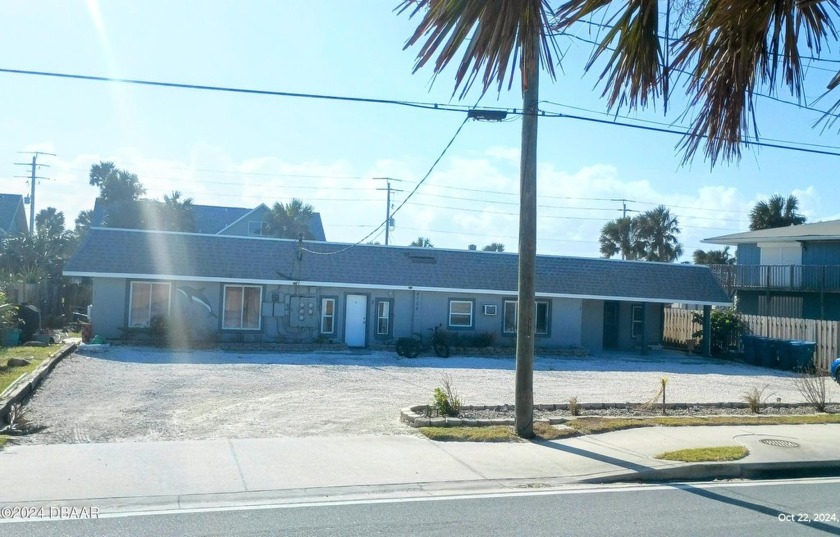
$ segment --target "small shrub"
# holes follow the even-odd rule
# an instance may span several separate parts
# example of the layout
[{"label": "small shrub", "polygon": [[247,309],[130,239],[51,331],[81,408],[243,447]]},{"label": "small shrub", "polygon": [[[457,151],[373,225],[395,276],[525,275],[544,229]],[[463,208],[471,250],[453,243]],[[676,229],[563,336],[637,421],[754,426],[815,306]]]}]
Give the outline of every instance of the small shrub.
[{"label": "small shrub", "polygon": [[666,393],[667,377],[661,377],[660,382],[660,386],[658,392],[654,395],[652,399],[645,403],[643,407],[648,410],[652,410],[661,397],[661,403],[660,403],[662,415],[664,416],[667,414],[666,409]]},{"label": "small shrub", "polygon": [[826,386],[826,376],[822,375],[812,362],[811,366],[804,369],[794,380],[794,384],[807,403],[814,406],[818,412],[825,412],[829,398]]},{"label": "small shrub", "polygon": [[495,334],[491,332],[482,332],[472,336],[470,342],[470,346],[478,348],[484,348],[492,346],[495,342]]},{"label": "small shrub", "polygon": [[[711,313],[711,346],[713,354],[718,355],[725,353],[728,349],[730,345],[736,344],[742,334],[745,333],[746,326],[738,313],[733,308],[714,309]],[[695,312],[692,316],[693,323],[699,325],[700,329],[691,334],[695,338],[700,338],[700,345],[703,345],[702,339],[703,335],[703,314]]]},{"label": "small shrub", "polygon": [[580,405],[576,396],[574,396],[568,399],[568,409],[569,413],[573,416],[580,416]]},{"label": "small shrub", "polygon": [[433,393],[433,397],[432,408],[441,416],[458,416],[462,406],[462,400],[453,387],[449,374],[442,377],[442,386],[436,387]]},{"label": "small shrub", "polygon": [[168,320],[165,316],[159,315],[155,315],[150,319],[149,326],[149,333],[155,340],[163,340],[167,337],[168,331]]},{"label": "small shrub", "polygon": [[754,387],[742,393],[741,398],[746,402],[751,413],[758,414],[760,413],[762,405],[774,394],[772,393],[765,396],[765,392],[769,386],[769,384],[765,384],[761,389]]}]

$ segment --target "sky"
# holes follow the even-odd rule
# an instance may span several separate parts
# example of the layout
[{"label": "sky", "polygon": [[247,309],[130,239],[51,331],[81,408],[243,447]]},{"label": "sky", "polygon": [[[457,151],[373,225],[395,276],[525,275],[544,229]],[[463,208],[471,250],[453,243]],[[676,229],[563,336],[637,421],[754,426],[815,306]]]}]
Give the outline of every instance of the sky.
[{"label": "sky", "polygon": [[[27,194],[29,169],[30,151],[44,151],[36,187],[35,211],[51,206],[63,212],[70,227],[80,211],[92,208],[98,190],[87,182],[91,164],[106,160],[137,174],[152,199],[177,190],[197,204],[249,207],[300,198],[321,213],[327,239],[335,242],[384,241],[384,231],[369,236],[386,218],[385,177],[393,178],[392,205],[397,208],[417,189],[395,215],[389,243],[402,246],[423,235],[437,247],[456,248],[502,242],[508,252],[517,250],[519,151],[521,122],[516,115],[503,122],[468,121],[427,179],[417,187],[464,121],[465,112],[379,104],[142,86],[6,73],[0,72],[0,193]],[[475,89],[459,101],[451,67],[434,78],[430,66],[413,73],[418,47],[403,48],[420,19],[393,12],[398,1],[354,0],[293,1],[151,0],[0,0],[0,68],[300,93],[480,107],[522,107],[518,84],[482,94]],[[598,257],[600,227],[627,211],[630,216],[664,204],[679,218],[685,262],[696,248],[713,249],[701,239],[747,230],[749,208],[774,194],[796,195],[809,222],[840,218],[835,195],[838,157],[772,148],[745,148],[742,160],[712,167],[700,156],[683,166],[678,135],[617,126],[610,120],[677,130],[691,117],[682,80],[676,80],[667,116],[660,102],[645,111],[608,110],[597,76],[603,63],[583,72],[599,27],[582,23],[556,40],[563,55],[554,81],[543,71],[540,88],[541,110],[606,120],[607,124],[564,117],[544,117],[539,120],[538,177],[538,254]],[[775,96],[786,103],[756,96],[756,112],[761,142],[840,153],[838,130],[812,127],[822,114],[798,104],[783,88]],[[840,92],[820,98],[840,59],[836,52],[805,63],[807,87],[802,104],[824,110],[840,98]]]}]

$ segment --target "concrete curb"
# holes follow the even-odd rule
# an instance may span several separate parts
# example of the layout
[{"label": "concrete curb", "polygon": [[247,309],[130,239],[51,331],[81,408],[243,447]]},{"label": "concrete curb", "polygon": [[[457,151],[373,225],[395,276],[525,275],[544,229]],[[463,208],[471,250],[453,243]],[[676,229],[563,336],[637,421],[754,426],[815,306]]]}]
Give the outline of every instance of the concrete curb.
[{"label": "concrete curb", "polygon": [[791,474],[807,472],[840,472],[840,460],[812,460],[810,461],[791,461],[744,463],[735,462],[723,463],[694,463],[665,468],[615,473],[609,475],[582,479],[577,482],[585,484],[605,484],[623,482],[659,482],[682,481],[705,481],[717,479],[755,479],[766,478],[775,474]]},{"label": "concrete curb", "polygon": [[[430,411],[431,405],[424,404],[403,408],[400,412],[400,421],[414,428],[433,426],[438,427],[479,426],[514,425],[514,418],[484,419],[468,419],[457,417],[446,417],[434,416]],[[743,402],[720,402],[716,403],[666,403],[666,409],[671,410],[695,408],[699,409],[710,408],[742,409],[748,408],[748,404]],[[628,409],[628,403],[578,403],[578,409],[583,410]],[[477,410],[514,411],[514,404],[497,404],[495,405],[479,405],[463,406],[462,411]],[[534,404],[534,410],[547,412],[562,411],[569,411],[569,404]],[[560,424],[568,420],[587,416],[575,416],[570,415],[535,419],[535,424],[540,422],[553,425]],[[814,406],[808,403],[782,403],[771,406],[786,408],[809,408]],[[631,416],[640,419],[660,417],[659,416]],[[637,408],[642,404],[631,404],[630,408]],[[658,404],[654,408],[661,408]]]},{"label": "concrete curb", "polygon": [[73,343],[67,343],[49,357],[36,369],[28,374],[28,378],[21,383],[6,396],[0,400],[0,423],[7,420],[11,409],[13,405],[23,402],[38,386],[60,361],[77,350],[77,344]]}]

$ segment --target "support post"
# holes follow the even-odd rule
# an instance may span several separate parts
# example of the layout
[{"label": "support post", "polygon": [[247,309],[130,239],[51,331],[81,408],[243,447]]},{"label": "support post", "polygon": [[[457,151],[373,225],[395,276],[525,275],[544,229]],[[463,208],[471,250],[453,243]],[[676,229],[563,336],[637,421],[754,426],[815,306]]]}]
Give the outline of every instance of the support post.
[{"label": "support post", "polygon": [[525,438],[533,438],[533,408],[534,404],[533,383],[533,369],[535,341],[535,319],[537,204],[537,141],[539,105],[539,33],[535,33],[533,42],[529,44],[531,53],[529,62],[523,62],[525,76],[523,92],[522,136],[520,162],[520,198],[518,268],[518,291],[515,384],[515,430],[518,436]]},{"label": "support post", "polygon": [[707,305],[703,305],[703,341],[702,354],[707,357],[711,356],[712,331],[711,328],[711,306]]}]

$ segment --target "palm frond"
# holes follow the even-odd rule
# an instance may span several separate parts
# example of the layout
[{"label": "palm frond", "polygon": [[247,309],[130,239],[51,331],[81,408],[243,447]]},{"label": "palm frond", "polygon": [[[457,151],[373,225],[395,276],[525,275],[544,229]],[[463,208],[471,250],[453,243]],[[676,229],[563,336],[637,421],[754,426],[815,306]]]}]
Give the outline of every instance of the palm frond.
[{"label": "palm frond", "polygon": [[692,106],[700,105],[687,137],[679,145],[684,151],[684,162],[690,160],[705,141],[703,152],[713,166],[719,159],[736,160],[740,157],[742,140],[749,137],[751,130],[757,133],[753,95],[756,86],[761,85],[774,89],[781,69],[784,83],[797,98],[801,97],[803,86],[802,64],[799,49],[801,39],[810,51],[818,55],[827,40],[838,38],[830,15],[839,13],[837,0],[756,0],[748,2],[741,0],[709,0],[692,21],[691,28],[677,43],[674,68],[691,72],[688,88]]},{"label": "palm frond", "polygon": [[[461,88],[460,98],[464,97],[480,75],[484,92],[495,82],[501,92],[506,76],[510,90],[517,67],[521,70],[523,90],[528,86],[525,67],[538,61],[554,79],[554,55],[559,54],[557,46],[549,31],[551,12],[546,0],[403,0],[396,9],[399,14],[411,9],[411,18],[422,12],[422,20],[404,48],[423,41],[415,63],[414,73],[435,56],[434,73],[440,73],[458,54],[462,47],[467,46],[456,72],[456,82],[453,95]],[[537,38],[540,43],[541,54],[530,46]]]},{"label": "palm frond", "polygon": [[[630,109],[647,106],[649,98],[656,98],[666,83],[662,67],[662,50],[658,33],[658,0],[631,0],[617,13],[609,19],[610,28],[592,54],[586,66],[587,72],[604,52],[612,50],[606,66],[599,76],[599,80],[607,80],[602,95],[608,97],[608,108],[627,105]],[[563,31],[575,23],[604,8],[615,4],[614,0],[570,0],[559,7],[556,13],[555,29]]]}]

